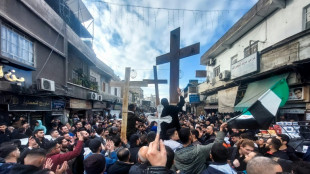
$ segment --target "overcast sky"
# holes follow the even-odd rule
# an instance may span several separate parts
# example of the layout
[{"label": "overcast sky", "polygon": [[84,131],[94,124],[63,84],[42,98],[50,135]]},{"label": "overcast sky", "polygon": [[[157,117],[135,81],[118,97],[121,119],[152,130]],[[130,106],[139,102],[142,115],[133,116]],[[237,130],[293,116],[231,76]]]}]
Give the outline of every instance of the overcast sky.
[{"label": "overcast sky", "polygon": [[[205,66],[200,65],[200,57],[236,22],[259,0],[168,0],[107,0],[103,1],[99,0],[83,0],[94,19],[94,43],[93,47],[97,57],[110,66],[121,79],[124,79],[125,67],[130,67],[136,71],[136,76],[133,80],[141,80],[147,78],[153,78],[153,67],[156,63],[156,57],[169,52],[170,46],[170,31],[181,26],[181,48],[195,43],[200,41],[200,54],[182,59],[180,65],[180,87],[184,89],[190,79],[195,79],[195,70],[204,70]],[[169,63],[157,66],[158,72],[159,79],[167,79],[169,83]],[[169,97],[169,84],[166,85],[159,85],[160,98]],[[143,88],[145,97],[155,93],[154,85],[149,85],[149,87]],[[206,80],[203,78],[198,78],[200,83]],[[203,10],[201,11],[187,11],[189,10]]]}]

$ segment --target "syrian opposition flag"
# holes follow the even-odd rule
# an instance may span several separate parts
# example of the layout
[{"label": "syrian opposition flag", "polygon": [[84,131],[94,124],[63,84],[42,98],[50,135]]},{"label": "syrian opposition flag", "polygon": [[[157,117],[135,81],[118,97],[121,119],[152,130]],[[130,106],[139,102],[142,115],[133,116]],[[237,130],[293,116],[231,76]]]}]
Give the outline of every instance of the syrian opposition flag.
[{"label": "syrian opposition flag", "polygon": [[252,104],[247,110],[240,115],[231,119],[228,121],[228,125],[233,128],[244,129],[268,129],[268,128],[277,114],[278,108],[284,106],[284,105],[288,99],[289,94],[289,90],[288,85],[285,78],[284,78],[280,80],[273,86],[262,95],[259,97],[257,101]]}]

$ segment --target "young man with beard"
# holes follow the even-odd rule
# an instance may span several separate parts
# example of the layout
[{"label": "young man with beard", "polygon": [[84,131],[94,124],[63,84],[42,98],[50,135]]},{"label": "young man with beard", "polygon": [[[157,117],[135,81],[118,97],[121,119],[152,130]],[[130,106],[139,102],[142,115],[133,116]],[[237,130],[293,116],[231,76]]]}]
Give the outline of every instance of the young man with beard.
[{"label": "young man with beard", "polygon": [[[76,146],[73,151],[68,152],[64,154],[60,154],[60,144],[59,144],[56,142],[51,142],[47,152],[47,158],[51,158],[53,164],[54,164],[51,169],[51,170],[55,172],[56,170],[57,165],[61,165],[66,161],[68,161],[80,155],[81,152],[83,148],[83,145],[84,139],[81,133],[79,132],[77,132],[78,141]],[[71,173],[71,171],[67,170],[67,172]]]},{"label": "young man with beard", "polygon": [[286,153],[291,161],[300,161],[300,158],[298,158],[295,152],[295,149],[292,147],[288,145],[288,144],[290,140],[289,136],[288,136],[284,134],[278,134],[277,137],[281,142],[281,146],[280,146],[279,150]]},{"label": "young man with beard", "polygon": [[289,158],[287,154],[287,153],[284,152],[279,150],[281,146],[281,141],[275,137],[271,138],[269,138],[266,143],[266,147],[270,150],[265,154],[264,155],[264,156],[271,157],[277,157],[282,159],[289,160]]},{"label": "young man with beard", "polygon": [[38,129],[34,131],[34,138],[38,144],[40,148],[42,148],[47,149],[49,145],[50,141],[49,143],[49,140],[44,137],[45,134],[43,129]]},{"label": "young man with beard", "polygon": [[206,135],[205,133],[206,137],[205,140],[203,144],[206,145],[214,142],[214,141],[216,137],[216,135],[214,133],[214,127],[212,126],[207,126],[206,131]]}]

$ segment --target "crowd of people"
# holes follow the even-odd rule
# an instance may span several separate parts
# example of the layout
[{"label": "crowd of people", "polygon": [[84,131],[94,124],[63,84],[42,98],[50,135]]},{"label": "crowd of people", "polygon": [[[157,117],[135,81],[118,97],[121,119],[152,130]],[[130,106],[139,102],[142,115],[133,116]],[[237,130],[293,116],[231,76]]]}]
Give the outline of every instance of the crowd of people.
[{"label": "crowd of people", "polygon": [[[267,139],[256,137],[256,130],[246,130],[229,128],[225,122],[231,117],[227,116],[222,118],[214,113],[197,116],[193,114],[185,114],[179,111],[178,106],[172,106],[163,100],[164,109],[162,116],[168,115],[172,116],[173,122],[162,124],[162,131],[157,133],[157,122],[149,122],[146,115],[135,112],[135,105],[129,105],[127,128],[127,138],[122,139],[120,135],[121,131],[121,120],[95,117],[92,121],[75,117],[73,125],[62,123],[58,120],[54,120],[51,124],[52,129],[48,131],[39,119],[32,131],[26,120],[22,117],[10,125],[4,122],[0,122],[0,174],[23,174],[27,173],[44,174],[50,173],[63,174],[99,174],[103,173],[112,174],[168,173],[201,174],[233,174],[237,173],[258,174],[265,174],[288,173],[301,174],[310,173],[309,156],[301,156],[295,153],[294,149],[288,145],[290,139],[285,133]],[[19,142],[23,138],[28,138],[28,143],[24,146]],[[49,139],[45,138],[47,134],[51,135]],[[16,129],[7,129],[12,126]]]}]

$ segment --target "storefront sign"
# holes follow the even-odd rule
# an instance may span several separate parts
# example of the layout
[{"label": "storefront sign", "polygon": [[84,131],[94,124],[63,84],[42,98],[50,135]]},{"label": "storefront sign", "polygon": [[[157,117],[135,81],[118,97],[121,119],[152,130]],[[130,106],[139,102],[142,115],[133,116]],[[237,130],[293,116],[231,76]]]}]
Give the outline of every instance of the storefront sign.
[{"label": "storefront sign", "polygon": [[232,65],[231,66],[231,79],[234,79],[248,74],[251,73],[259,71],[259,63],[258,54],[257,52],[253,54],[247,57],[246,57]]},{"label": "storefront sign", "polygon": [[58,110],[56,111],[63,110],[65,107],[65,102],[60,100],[53,100],[52,103],[52,110]]},{"label": "storefront sign", "polygon": [[189,103],[199,103],[200,102],[200,98],[199,94],[192,94],[190,95],[189,96]]},{"label": "storefront sign", "polygon": [[19,69],[15,67],[0,64],[0,80],[3,80],[8,81],[14,83],[26,84],[24,85],[26,86],[30,86],[32,83],[32,75],[31,71],[27,71]]},{"label": "storefront sign", "polygon": [[107,107],[107,102],[94,101],[93,104],[93,108],[98,109],[106,109]]},{"label": "storefront sign", "polygon": [[11,111],[51,111],[51,100],[48,98],[42,98],[26,96],[13,96],[8,106],[8,110]]},{"label": "storefront sign", "polygon": [[280,113],[283,114],[287,113],[288,114],[304,114],[305,113],[305,109],[280,109]]},{"label": "storefront sign", "polygon": [[295,88],[290,88],[289,93],[289,99],[287,100],[303,100],[304,98],[304,88],[302,87],[297,87]]},{"label": "storefront sign", "polygon": [[217,93],[212,95],[211,95],[207,97],[206,102],[210,104],[213,104],[218,103],[218,94]]},{"label": "storefront sign", "polygon": [[114,110],[121,110],[122,109],[122,105],[120,105],[116,104],[115,106],[114,104]]},{"label": "storefront sign", "polygon": [[75,109],[91,109],[91,105],[92,106],[90,101],[75,99],[70,99],[70,108]]}]

